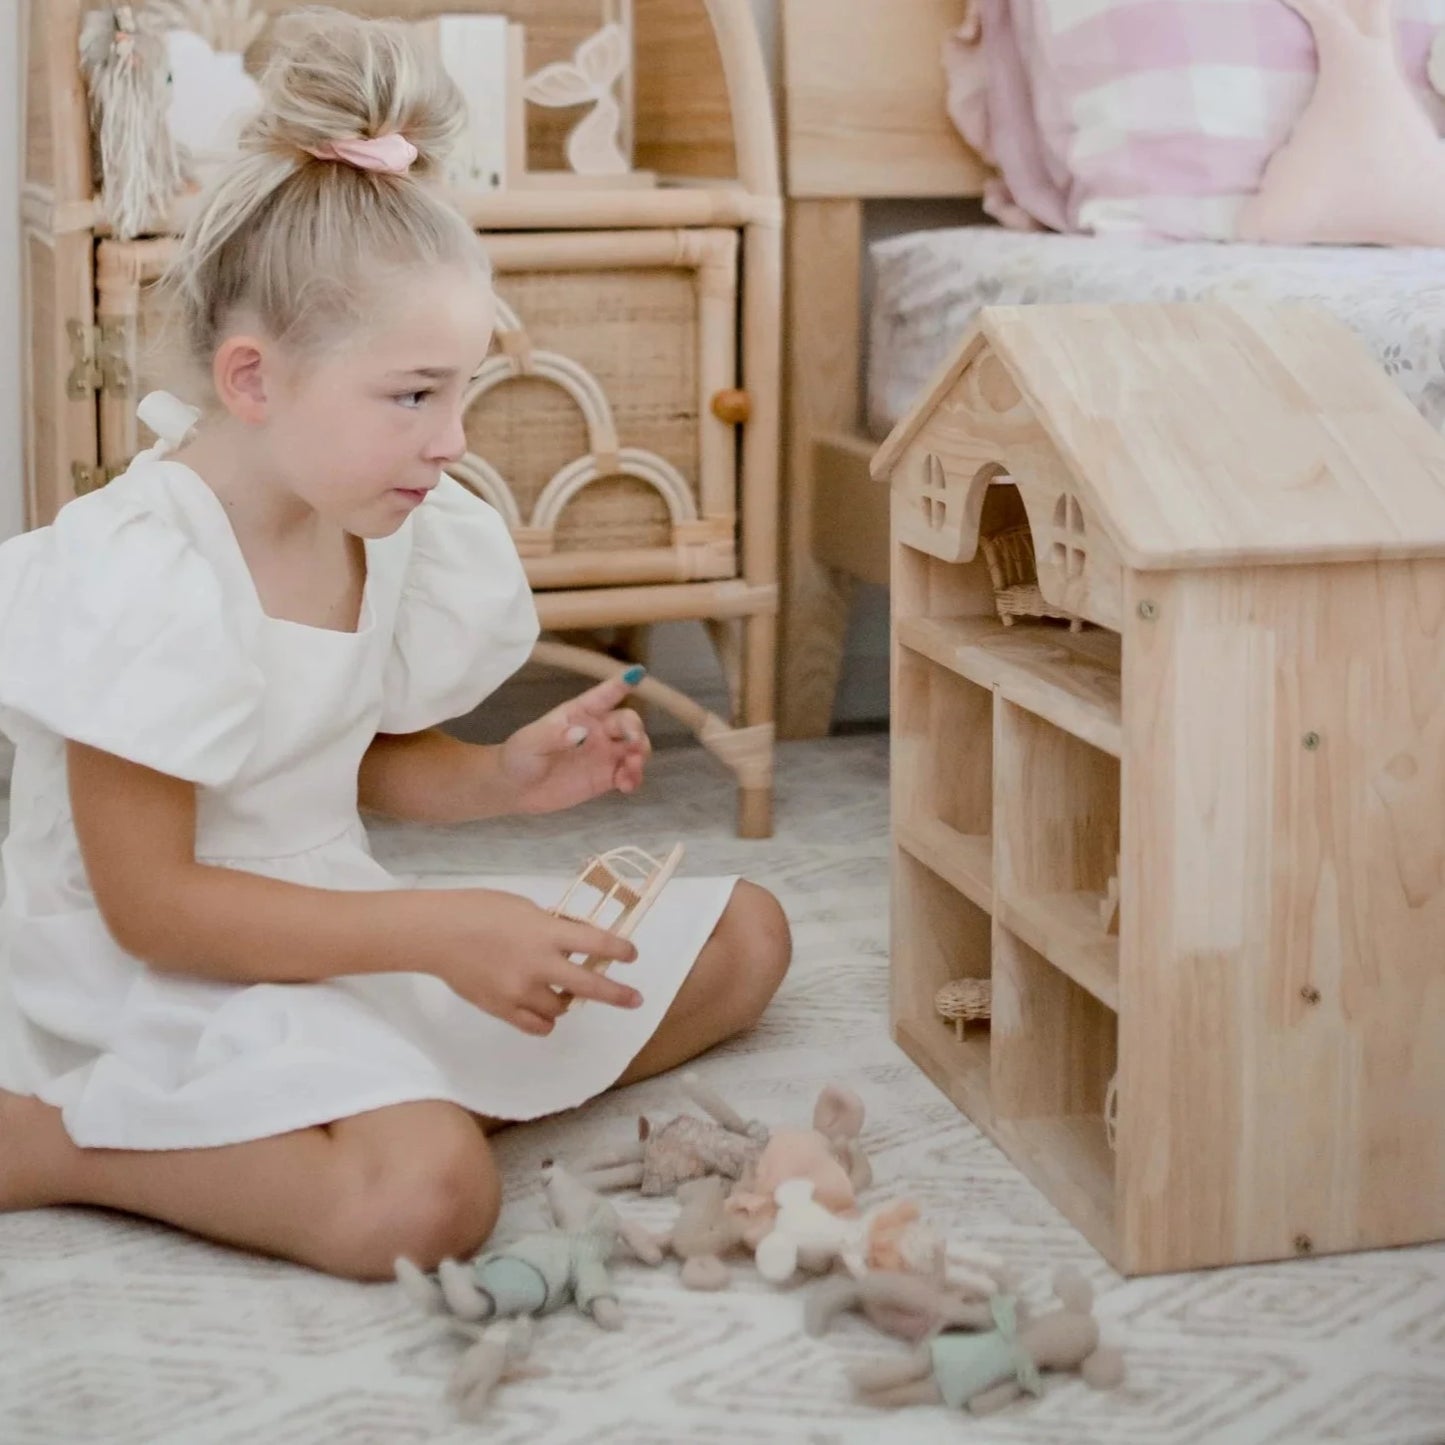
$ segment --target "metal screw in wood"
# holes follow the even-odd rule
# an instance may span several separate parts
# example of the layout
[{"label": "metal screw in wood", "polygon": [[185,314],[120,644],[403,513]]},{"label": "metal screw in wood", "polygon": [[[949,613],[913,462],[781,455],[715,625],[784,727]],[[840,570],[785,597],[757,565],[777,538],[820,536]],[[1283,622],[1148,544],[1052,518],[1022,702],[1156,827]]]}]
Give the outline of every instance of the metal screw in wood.
[{"label": "metal screw in wood", "polygon": [[1303,1232],[1294,1236],[1293,1245],[1296,1253],[1300,1255],[1309,1255],[1313,1253],[1314,1246],[1311,1237]]},{"label": "metal screw in wood", "polygon": [[1320,990],[1312,986],[1306,985],[1300,989],[1300,996],[1307,1004],[1314,1005],[1319,1003],[1321,998]]},{"label": "metal screw in wood", "polygon": [[1152,621],[1156,619],[1158,614],[1157,604],[1146,599],[1138,604],[1137,611],[1140,618],[1146,621]]},{"label": "metal screw in wood", "polygon": [[1319,733],[1314,731],[1309,731],[1304,735],[1303,744],[1306,750],[1313,751],[1318,750],[1321,745],[1321,737]]}]

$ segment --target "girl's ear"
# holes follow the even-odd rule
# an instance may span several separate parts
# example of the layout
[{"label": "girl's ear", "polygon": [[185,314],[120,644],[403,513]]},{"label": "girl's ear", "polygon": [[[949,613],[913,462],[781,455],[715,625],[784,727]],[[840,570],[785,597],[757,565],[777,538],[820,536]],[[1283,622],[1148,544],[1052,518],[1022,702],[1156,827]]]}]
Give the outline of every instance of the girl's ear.
[{"label": "girl's ear", "polygon": [[218,399],[227,411],[238,420],[254,424],[262,423],[266,417],[271,367],[270,351],[257,337],[241,334],[228,337],[218,349],[213,362],[213,382]]}]

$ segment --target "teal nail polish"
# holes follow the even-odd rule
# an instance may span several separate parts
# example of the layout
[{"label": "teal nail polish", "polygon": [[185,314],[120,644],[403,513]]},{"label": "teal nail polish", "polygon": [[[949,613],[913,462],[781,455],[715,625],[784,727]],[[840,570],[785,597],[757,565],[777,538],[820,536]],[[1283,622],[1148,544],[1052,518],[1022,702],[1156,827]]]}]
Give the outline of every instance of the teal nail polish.
[{"label": "teal nail polish", "polygon": [[640,683],[646,675],[647,669],[641,665],[634,665],[626,670],[622,675],[622,680],[630,687],[634,687]]}]

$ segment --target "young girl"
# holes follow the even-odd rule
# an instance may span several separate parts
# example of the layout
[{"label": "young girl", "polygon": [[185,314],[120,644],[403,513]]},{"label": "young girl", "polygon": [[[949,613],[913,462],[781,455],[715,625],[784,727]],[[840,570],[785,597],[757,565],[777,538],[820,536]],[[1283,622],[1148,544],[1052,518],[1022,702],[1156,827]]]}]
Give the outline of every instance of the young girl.
[{"label": "young girl", "polygon": [[[469,227],[425,183],[464,121],[461,97],[401,27],[311,11],[280,25],[263,111],[185,238],[172,280],[204,412],[153,396],[144,413],[163,440],[106,489],[67,505],[55,523],[0,547],[0,724],[16,740],[0,970],[0,1209],[67,1203],[114,1207],[353,1278],[385,1278],[401,1254],[424,1266],[477,1249],[496,1222],[500,1191],[483,1124],[536,1117],[671,1067],[754,1023],[779,984],[790,956],[786,922],[769,894],[731,879],[674,880],[632,944],[550,914],[563,880],[501,880],[499,888],[424,891],[403,886],[371,859],[357,809],[436,823],[556,810],[639,785],[649,747],[621,679],[598,686],[495,747],[464,745],[435,728],[475,706],[526,660],[539,630],[523,571],[499,516],[441,472],[464,451],[462,397],[488,350],[495,308],[484,254]],[[618,961],[609,978],[581,970],[568,956],[586,951]],[[589,1002],[563,1014],[562,992]]]}]

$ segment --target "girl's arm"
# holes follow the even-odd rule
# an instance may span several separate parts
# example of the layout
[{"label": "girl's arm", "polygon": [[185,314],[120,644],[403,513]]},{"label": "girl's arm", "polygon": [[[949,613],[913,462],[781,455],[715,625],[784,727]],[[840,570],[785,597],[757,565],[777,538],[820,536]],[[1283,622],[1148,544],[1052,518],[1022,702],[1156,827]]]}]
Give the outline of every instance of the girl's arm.
[{"label": "girl's arm", "polygon": [[159,970],[230,983],[306,983],[347,975],[396,971],[433,973],[469,1002],[531,1034],[549,1033],[569,994],[633,1008],[641,1001],[631,988],[570,961],[584,954],[627,963],[637,956],[633,945],[593,925],[553,916],[522,897],[483,889],[346,891],[307,887],[195,861],[196,795],[194,785],[72,741],[66,750],[72,808],[86,874],[104,921],[120,947]]},{"label": "girl's arm", "polygon": [[613,790],[631,794],[640,785],[650,746],[640,717],[622,704],[645,671],[639,667],[601,683],[518,731],[499,746],[468,745],[437,729],[409,735],[378,735],[365,754],[359,772],[359,802],[362,809],[409,821],[444,824],[511,814],[544,813],[572,807]]},{"label": "girl's arm", "polygon": [[433,824],[449,824],[498,816],[516,810],[515,790],[501,774],[499,747],[464,743],[437,728],[410,735],[377,735],[363,758],[359,774],[359,802],[361,809],[399,820]]},{"label": "girl's arm", "polygon": [[302,886],[195,861],[196,791],[192,784],[72,741],[66,745],[70,794],[79,845],[97,905],[112,936],[128,952],[160,968],[234,982],[304,982],[350,973],[378,972],[397,968],[418,928],[425,895],[418,892],[340,892]]}]

